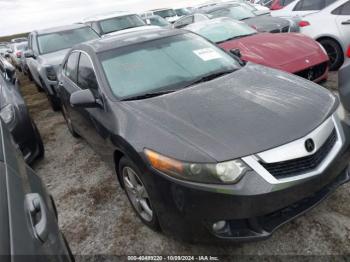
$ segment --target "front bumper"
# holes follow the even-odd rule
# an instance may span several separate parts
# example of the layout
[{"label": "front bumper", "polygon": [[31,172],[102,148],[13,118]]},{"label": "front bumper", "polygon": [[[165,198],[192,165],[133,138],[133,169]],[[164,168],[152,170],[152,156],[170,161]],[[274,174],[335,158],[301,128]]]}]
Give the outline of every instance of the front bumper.
[{"label": "front bumper", "polygon": [[[177,238],[187,241],[196,242],[247,241],[263,239],[267,238],[278,228],[289,221],[304,213],[318,204],[338,187],[350,179],[349,161],[350,157],[350,127],[342,123],[345,139],[342,148],[329,166],[320,174],[309,178],[298,184],[285,188],[276,189],[264,179],[255,173],[248,174],[236,185],[206,185],[181,181],[170,178],[154,170],[150,175],[154,189],[149,192],[163,231]],[[226,221],[228,225],[222,230],[215,233],[211,226],[218,221]]]}]

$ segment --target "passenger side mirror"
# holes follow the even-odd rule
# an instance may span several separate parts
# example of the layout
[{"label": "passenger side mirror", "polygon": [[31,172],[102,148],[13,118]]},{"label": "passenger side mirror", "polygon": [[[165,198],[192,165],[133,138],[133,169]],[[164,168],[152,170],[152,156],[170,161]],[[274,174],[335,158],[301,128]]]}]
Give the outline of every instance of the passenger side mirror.
[{"label": "passenger side mirror", "polygon": [[12,49],[8,49],[6,52],[9,54],[13,53],[13,50]]},{"label": "passenger side mirror", "polygon": [[25,59],[26,58],[34,58],[35,60],[35,56],[33,51],[32,50],[28,50],[24,52]]},{"label": "passenger side mirror", "polygon": [[72,107],[89,108],[95,108],[102,107],[102,104],[100,100],[95,98],[95,97],[93,94],[90,89],[83,89],[85,90],[80,90],[73,93],[72,94],[70,98],[70,103]]}]

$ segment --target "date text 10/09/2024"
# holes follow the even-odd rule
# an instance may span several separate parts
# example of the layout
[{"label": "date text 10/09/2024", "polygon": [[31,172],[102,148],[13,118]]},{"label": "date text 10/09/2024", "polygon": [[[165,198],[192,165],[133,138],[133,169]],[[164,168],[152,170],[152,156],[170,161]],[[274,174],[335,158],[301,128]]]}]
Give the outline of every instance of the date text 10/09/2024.
[{"label": "date text 10/09/2024", "polygon": [[218,261],[220,260],[218,257],[214,256],[205,256],[207,255],[199,256],[161,256],[155,255],[157,256],[128,256],[128,261]]}]

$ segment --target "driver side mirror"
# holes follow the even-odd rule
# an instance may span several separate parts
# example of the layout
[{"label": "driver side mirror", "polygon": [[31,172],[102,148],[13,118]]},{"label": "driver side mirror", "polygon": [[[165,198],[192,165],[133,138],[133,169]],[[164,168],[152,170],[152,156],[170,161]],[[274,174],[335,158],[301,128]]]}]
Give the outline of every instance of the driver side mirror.
[{"label": "driver side mirror", "polygon": [[70,98],[70,103],[72,107],[83,108],[101,108],[102,106],[102,101],[101,103],[100,99],[96,99],[90,89],[83,89],[85,90],[80,90],[73,93],[72,94]]},{"label": "driver side mirror", "polygon": [[24,57],[27,58],[34,58],[35,59],[36,58],[34,54],[33,50],[26,50],[24,53]]}]

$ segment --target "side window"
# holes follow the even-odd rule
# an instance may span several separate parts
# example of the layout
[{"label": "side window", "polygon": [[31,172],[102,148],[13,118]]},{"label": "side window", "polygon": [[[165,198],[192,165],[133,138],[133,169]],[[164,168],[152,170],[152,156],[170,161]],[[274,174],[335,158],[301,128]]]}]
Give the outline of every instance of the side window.
[{"label": "side window", "polygon": [[332,14],[341,15],[350,15],[350,1],[347,2],[336,9],[332,11]]},{"label": "side window", "polygon": [[228,9],[220,9],[222,10],[218,10],[210,13],[212,15],[213,15],[214,18],[221,17],[229,16],[230,12]]},{"label": "side window", "polygon": [[32,40],[32,36],[31,33],[28,37],[28,49],[32,49],[32,42],[31,44]]},{"label": "side window", "polygon": [[64,74],[75,83],[77,83],[77,68],[79,56],[79,52],[74,52],[72,53],[71,53],[64,67]]},{"label": "side window", "polygon": [[321,10],[324,6],[324,0],[302,0],[295,6],[294,11],[302,11],[317,10]]},{"label": "side window", "polygon": [[91,27],[93,30],[99,34],[101,33],[97,22],[92,22]]},{"label": "side window", "polygon": [[293,2],[295,0],[284,0],[283,5],[284,6],[286,6]]},{"label": "side window", "polygon": [[34,52],[34,53],[38,54],[39,52],[37,43],[37,39],[34,35],[34,37],[32,36],[31,40],[32,38],[32,49]]},{"label": "side window", "polygon": [[181,28],[187,25],[192,24],[194,19],[193,16],[194,15],[186,17],[182,19],[181,19],[174,24],[174,27],[177,28]]},{"label": "side window", "polygon": [[95,94],[97,94],[98,86],[96,76],[91,62],[88,56],[82,53],[80,57],[78,69],[78,86],[82,89],[89,89]]}]

